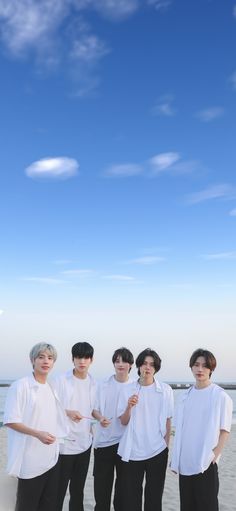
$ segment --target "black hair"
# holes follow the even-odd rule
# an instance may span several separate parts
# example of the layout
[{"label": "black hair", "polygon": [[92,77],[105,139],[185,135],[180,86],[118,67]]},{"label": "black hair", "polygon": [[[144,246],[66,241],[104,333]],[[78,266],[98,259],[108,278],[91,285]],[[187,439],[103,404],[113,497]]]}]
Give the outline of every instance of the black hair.
[{"label": "black hair", "polygon": [[156,373],[160,370],[161,366],[161,360],[159,356],[155,351],[150,348],[147,348],[140,353],[136,359],[136,366],[138,369],[138,375],[140,375],[140,368],[144,363],[146,357],[149,356],[153,358],[155,373]]},{"label": "black hair", "polygon": [[94,350],[92,346],[87,342],[79,342],[75,344],[74,344],[71,351],[72,353],[72,359],[77,358],[93,358]]},{"label": "black hair", "polygon": [[121,357],[123,362],[129,363],[131,366],[134,362],[134,358],[133,355],[130,350],[124,347],[122,347],[120,348],[115,350],[114,355],[113,353],[112,360],[113,364],[116,362],[118,357]]},{"label": "black hair", "polygon": [[189,363],[189,367],[191,368],[194,366],[197,359],[197,358],[202,357],[205,359],[206,367],[211,370],[210,375],[210,376],[215,369],[217,364],[215,356],[209,351],[205,349],[200,348],[196,350],[195,350],[191,356],[190,359]]}]

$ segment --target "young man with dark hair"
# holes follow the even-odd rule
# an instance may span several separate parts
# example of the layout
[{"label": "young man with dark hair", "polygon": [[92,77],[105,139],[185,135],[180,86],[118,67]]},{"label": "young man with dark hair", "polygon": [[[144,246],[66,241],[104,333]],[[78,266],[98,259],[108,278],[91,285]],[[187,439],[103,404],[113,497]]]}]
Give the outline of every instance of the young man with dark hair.
[{"label": "young man with dark hair", "polygon": [[172,455],[171,467],[174,472],[179,473],[180,503],[180,511],[218,511],[218,496],[219,484],[217,463],[230,431],[232,416],[232,400],[222,388],[211,382],[210,378],[216,366],[216,359],[210,351],[203,349],[197,349],[191,356],[189,364],[196,383],[182,394],[178,403],[175,421],[176,429]]},{"label": "young man with dark hair", "polygon": [[123,347],[116,350],[113,355],[112,360],[114,365],[115,373],[110,377],[102,382],[98,391],[93,415],[99,422],[96,428],[94,443],[94,493],[96,502],[95,511],[110,511],[112,490],[114,478],[114,470],[116,470],[116,476],[113,505],[115,511],[122,511],[122,472],[121,474],[122,463],[120,458],[117,454],[118,445],[124,429],[117,416],[117,404],[120,392],[124,385],[131,381],[129,375],[132,365],[134,361],[132,353],[126,348]]},{"label": "young man with dark hair", "polygon": [[59,450],[59,438],[67,436],[67,431],[65,425],[65,415],[58,399],[51,387],[47,382],[47,377],[55,362],[57,355],[55,348],[49,343],[38,343],[31,349],[30,358],[33,368],[32,375],[17,380],[11,386],[8,393],[5,408],[4,423],[8,428],[9,441],[8,446],[8,465],[7,469],[9,474],[18,477],[18,484],[16,506],[15,511],[55,511],[59,478],[59,466],[58,462]]},{"label": "young man with dark hair", "polygon": [[126,386],[120,397],[118,405],[118,412],[121,422],[126,428],[119,444],[118,453],[123,461],[125,501],[124,511],[142,511],[143,480],[145,475],[144,506],[145,511],[162,511],[162,499],[167,463],[170,432],[173,407],[173,393],[171,387],[165,383],[161,383],[153,377],[159,370],[161,366],[161,360],[159,356],[154,350],[147,348],[138,355],[136,362],[139,378],[136,382]]},{"label": "young man with dark hair", "polygon": [[58,499],[56,511],[62,510],[68,483],[70,495],[69,508],[70,511],[84,511],[83,501],[84,493],[84,487],[88,470],[90,457],[92,440],[91,423],[94,406],[96,390],[96,385],[95,381],[88,372],[90,366],[93,360],[93,348],[88,342],[78,342],[72,348],[72,360],[74,368],[56,379],[53,384],[57,392],[62,405],[66,412],[69,431],[68,437],[65,441],[60,450],[60,455],[59,459],[60,467],[60,475]]}]

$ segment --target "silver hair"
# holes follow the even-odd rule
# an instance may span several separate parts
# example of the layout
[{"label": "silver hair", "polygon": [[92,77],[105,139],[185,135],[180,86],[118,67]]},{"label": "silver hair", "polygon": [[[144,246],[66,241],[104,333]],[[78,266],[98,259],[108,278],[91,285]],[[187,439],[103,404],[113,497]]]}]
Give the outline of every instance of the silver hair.
[{"label": "silver hair", "polygon": [[57,357],[57,352],[55,348],[51,344],[42,342],[40,343],[38,343],[32,347],[32,348],[29,355],[32,365],[33,364],[35,360],[40,354],[45,352],[48,351],[53,357],[54,362],[56,361]]}]

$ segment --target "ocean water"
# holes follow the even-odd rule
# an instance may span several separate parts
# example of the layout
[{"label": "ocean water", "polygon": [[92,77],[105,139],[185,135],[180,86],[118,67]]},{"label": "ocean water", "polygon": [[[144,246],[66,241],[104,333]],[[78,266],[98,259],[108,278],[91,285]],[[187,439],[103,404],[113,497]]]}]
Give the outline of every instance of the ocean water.
[{"label": "ocean water", "polygon": [[[4,405],[8,388],[9,387],[1,387],[1,384],[5,383],[9,383],[6,381],[7,380],[3,381],[0,380],[0,425],[1,425],[3,418]],[[229,394],[233,401],[233,422],[236,423],[236,390],[227,390],[226,392]],[[184,390],[177,389],[175,390],[174,391],[174,396],[175,402],[178,397],[178,395]]]}]

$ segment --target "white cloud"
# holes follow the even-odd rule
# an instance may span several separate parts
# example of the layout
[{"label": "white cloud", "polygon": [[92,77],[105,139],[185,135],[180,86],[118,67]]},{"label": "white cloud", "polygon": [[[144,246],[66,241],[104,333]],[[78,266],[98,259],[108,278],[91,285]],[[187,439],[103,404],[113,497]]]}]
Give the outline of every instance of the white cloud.
[{"label": "white cloud", "polygon": [[35,178],[51,178],[58,179],[62,178],[66,179],[76,175],[78,173],[79,165],[77,161],[73,159],[66,157],[55,157],[51,158],[46,158],[33,162],[30,166],[25,169],[25,172],[28,177]]},{"label": "white cloud", "polygon": [[147,0],[148,5],[154,6],[156,10],[164,10],[168,8],[172,3],[172,0]]},{"label": "white cloud", "polygon": [[93,274],[93,270],[89,269],[72,269],[70,270],[66,270],[62,272],[61,273],[68,276],[74,276],[83,277],[91,274],[92,272]]},{"label": "white cloud", "polygon": [[105,42],[101,41],[97,36],[90,34],[84,34],[80,39],[73,41],[73,47],[71,53],[71,57],[76,60],[76,59],[90,64],[96,62],[110,52],[108,47]]},{"label": "white cloud", "polygon": [[231,185],[227,184],[221,184],[217,185],[214,185],[204,189],[200,191],[189,195],[188,198],[188,202],[191,204],[196,204],[204,201],[216,199],[233,199],[235,195],[235,191]]},{"label": "white cloud", "polygon": [[0,317],[4,312],[1,308],[0,311]]},{"label": "white cloud", "polygon": [[224,115],[224,109],[221,107],[212,107],[200,111],[196,113],[196,117],[200,119],[201,121],[206,122],[210,122]]},{"label": "white cloud", "polygon": [[58,284],[62,284],[66,283],[66,281],[61,279],[59,279],[52,277],[22,277],[21,281],[22,280],[30,282],[33,282],[45,284],[53,284],[51,285]]},{"label": "white cloud", "polygon": [[62,0],[41,0],[40,2],[35,0],[0,0],[0,9],[1,35],[6,45],[14,54],[18,54],[33,47],[39,48],[38,50],[47,43],[64,18],[67,12],[67,3]]},{"label": "white cloud", "polygon": [[144,256],[142,257],[133,259],[127,262],[129,263],[127,264],[149,265],[150,265],[158,263],[165,261],[165,258],[160,256]]},{"label": "white cloud", "polygon": [[235,89],[236,91],[236,71],[233,71],[235,72],[231,75],[230,80],[231,84],[234,90]]},{"label": "white cloud", "polygon": [[140,4],[139,0],[93,0],[91,2],[96,10],[100,12],[104,16],[117,20],[129,16],[135,12],[138,8]]},{"label": "white cloud", "polygon": [[111,275],[107,275],[103,276],[103,279],[111,280],[116,281],[131,281],[135,280],[134,277],[129,276],[125,275],[118,274],[115,274]]},{"label": "white cloud", "polygon": [[229,216],[236,216],[236,209],[232,209],[229,214],[231,215]]},{"label": "white cloud", "polygon": [[174,152],[169,152],[165,153],[161,153],[151,158],[148,162],[151,166],[156,174],[164,171],[170,167],[180,159],[180,157],[178,153]]},{"label": "white cloud", "polygon": [[206,254],[202,256],[204,259],[209,260],[232,260],[236,259],[236,252],[224,252],[222,253]]},{"label": "white cloud", "polygon": [[163,95],[165,96],[161,96],[152,110],[153,115],[170,117],[174,116],[176,112],[172,105],[173,100],[173,96],[171,95]]},{"label": "white cloud", "polygon": [[142,173],[143,169],[141,165],[129,163],[124,163],[126,164],[116,164],[112,165],[107,169],[106,170],[104,174],[108,176],[119,177],[130,177],[138,175]]}]

